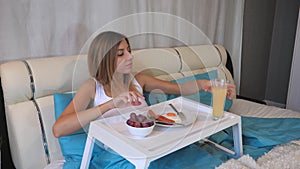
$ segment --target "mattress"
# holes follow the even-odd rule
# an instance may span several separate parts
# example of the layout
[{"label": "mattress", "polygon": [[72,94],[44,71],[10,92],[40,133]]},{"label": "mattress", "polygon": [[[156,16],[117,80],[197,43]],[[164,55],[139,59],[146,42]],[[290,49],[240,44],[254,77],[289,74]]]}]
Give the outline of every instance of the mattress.
[{"label": "mattress", "polygon": [[233,102],[233,104],[230,110],[232,113],[242,116],[252,117],[269,118],[300,118],[300,113],[295,111],[285,109],[272,106],[265,105],[249,101],[242,99],[234,99]]}]

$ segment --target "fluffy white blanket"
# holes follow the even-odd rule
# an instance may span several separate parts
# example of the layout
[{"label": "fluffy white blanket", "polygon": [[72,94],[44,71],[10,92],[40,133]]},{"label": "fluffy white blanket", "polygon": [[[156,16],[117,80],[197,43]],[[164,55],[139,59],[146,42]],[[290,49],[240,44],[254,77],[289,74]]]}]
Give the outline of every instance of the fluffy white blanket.
[{"label": "fluffy white blanket", "polygon": [[280,145],[275,147],[263,156],[258,159],[256,161],[251,157],[248,155],[244,155],[238,159],[231,159],[217,167],[215,168],[218,169],[299,169],[300,167],[300,140],[296,140],[290,142],[286,144]]}]

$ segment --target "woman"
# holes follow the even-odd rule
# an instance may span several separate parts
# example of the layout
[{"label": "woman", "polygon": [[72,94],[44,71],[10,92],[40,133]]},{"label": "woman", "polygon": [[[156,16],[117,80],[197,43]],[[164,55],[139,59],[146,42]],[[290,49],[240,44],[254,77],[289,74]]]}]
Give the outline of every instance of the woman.
[{"label": "woman", "polygon": [[[71,134],[81,129],[92,121],[100,117],[104,117],[114,115],[113,111],[116,108],[130,106],[131,103],[142,102],[141,106],[146,106],[142,90],[150,92],[156,88],[165,93],[187,95],[195,93],[201,90],[210,90],[210,81],[206,80],[197,80],[196,83],[197,87],[195,87],[195,81],[185,83],[180,85],[167,81],[160,80],[145,74],[139,73],[133,77],[131,74],[133,61],[133,57],[131,54],[131,49],[127,38],[121,34],[113,32],[103,32],[96,37],[92,42],[88,54],[88,65],[91,78],[86,81],[81,85],[71,103],[66,108],[53,126],[53,133],[55,137],[59,137]],[[229,91],[229,97],[233,94]],[[128,161],[128,166],[132,166]],[[90,109],[90,105],[94,104]]]}]

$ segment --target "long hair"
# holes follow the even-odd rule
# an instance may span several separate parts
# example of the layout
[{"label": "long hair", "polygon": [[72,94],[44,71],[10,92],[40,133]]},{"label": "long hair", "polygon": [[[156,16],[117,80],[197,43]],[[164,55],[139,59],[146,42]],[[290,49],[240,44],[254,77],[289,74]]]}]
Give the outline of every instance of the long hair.
[{"label": "long hair", "polygon": [[115,77],[117,56],[117,51],[118,47],[124,38],[127,42],[130,49],[130,45],[128,39],[123,35],[119,33],[108,31],[110,32],[103,32],[96,36],[92,42],[89,49],[88,54],[88,64],[90,75],[95,78],[104,86],[108,87],[108,89],[112,90],[112,85],[116,86],[120,85],[124,87],[129,87],[129,90],[137,91],[136,87],[132,84],[132,79],[130,80],[130,76],[128,75],[124,75],[124,81],[122,82],[113,83]]}]

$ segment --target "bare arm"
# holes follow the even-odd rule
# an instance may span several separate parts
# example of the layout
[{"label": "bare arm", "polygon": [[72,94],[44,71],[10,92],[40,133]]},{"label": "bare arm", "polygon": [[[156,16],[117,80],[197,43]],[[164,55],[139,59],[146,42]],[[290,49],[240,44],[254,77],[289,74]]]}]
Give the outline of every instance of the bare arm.
[{"label": "bare arm", "polygon": [[114,108],[114,106],[113,101],[109,101],[96,107],[90,108],[91,109],[86,109],[89,104],[93,99],[95,94],[95,82],[91,79],[90,79],[84,83],[79,89],[76,94],[74,98],[71,102],[66,108],[57,120],[53,126],[52,130],[55,137],[58,137],[70,134],[76,131],[77,131],[87,125],[90,121],[94,120],[107,111],[113,108]]},{"label": "bare arm", "polygon": [[136,78],[139,83],[143,88],[146,91],[150,92],[154,90],[154,89],[158,89],[162,91],[167,94],[175,94],[188,95],[193,94],[201,90],[210,90],[211,85],[209,80],[197,80],[188,82],[181,84],[179,84],[172,82],[161,80],[143,73],[136,74]]},{"label": "bare arm", "polygon": [[[190,95],[200,91],[201,90],[207,91],[211,91],[211,82],[212,81],[203,79],[199,80],[190,81],[182,84],[179,84],[171,82],[158,79],[149,75],[142,73],[140,73],[135,76],[140,85],[142,86],[144,90],[150,92],[156,89],[158,89],[167,94],[171,94]],[[234,92],[230,89],[235,88],[235,85],[231,84],[229,84],[228,89],[227,96],[230,100],[234,96]]]}]

